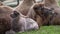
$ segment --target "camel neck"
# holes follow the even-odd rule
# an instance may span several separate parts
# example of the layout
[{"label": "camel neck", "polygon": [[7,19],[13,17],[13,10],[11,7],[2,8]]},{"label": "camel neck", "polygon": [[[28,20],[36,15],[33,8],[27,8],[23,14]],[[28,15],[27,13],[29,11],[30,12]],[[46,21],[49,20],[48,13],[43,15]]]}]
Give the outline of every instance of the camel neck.
[{"label": "camel neck", "polygon": [[45,5],[48,6],[54,5],[58,5],[56,0],[45,0]]},{"label": "camel neck", "polygon": [[24,3],[29,3],[33,2],[33,0],[24,0]]}]

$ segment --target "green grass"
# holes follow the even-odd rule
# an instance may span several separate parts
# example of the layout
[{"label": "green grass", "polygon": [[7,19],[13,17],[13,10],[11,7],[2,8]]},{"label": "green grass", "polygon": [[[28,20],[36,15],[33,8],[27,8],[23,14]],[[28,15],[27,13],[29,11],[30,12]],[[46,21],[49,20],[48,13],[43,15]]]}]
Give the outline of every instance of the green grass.
[{"label": "green grass", "polygon": [[60,6],[60,0],[59,0],[58,4],[59,3]]},{"label": "green grass", "polygon": [[41,26],[39,30],[34,30],[21,33],[16,33],[19,34],[60,34],[60,26]]}]

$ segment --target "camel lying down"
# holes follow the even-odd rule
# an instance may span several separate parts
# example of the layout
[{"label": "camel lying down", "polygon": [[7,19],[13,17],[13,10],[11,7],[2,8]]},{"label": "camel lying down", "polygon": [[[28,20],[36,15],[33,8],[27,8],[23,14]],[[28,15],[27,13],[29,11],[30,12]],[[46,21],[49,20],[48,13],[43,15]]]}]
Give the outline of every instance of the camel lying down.
[{"label": "camel lying down", "polygon": [[[16,11],[15,11],[10,15],[13,20],[12,21],[12,30],[16,32],[22,32],[30,30],[37,30],[39,28],[37,22],[34,21],[34,20],[27,17],[22,16],[21,14]],[[5,32],[8,33],[8,32],[9,31]]]}]

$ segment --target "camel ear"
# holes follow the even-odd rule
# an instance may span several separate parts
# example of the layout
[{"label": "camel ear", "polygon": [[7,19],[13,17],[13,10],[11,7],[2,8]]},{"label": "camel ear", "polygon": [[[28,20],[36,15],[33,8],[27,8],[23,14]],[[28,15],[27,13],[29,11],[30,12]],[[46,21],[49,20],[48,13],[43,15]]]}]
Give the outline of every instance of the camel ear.
[{"label": "camel ear", "polygon": [[20,15],[19,12],[15,11],[14,10],[12,14],[9,15],[13,18],[15,18]]}]

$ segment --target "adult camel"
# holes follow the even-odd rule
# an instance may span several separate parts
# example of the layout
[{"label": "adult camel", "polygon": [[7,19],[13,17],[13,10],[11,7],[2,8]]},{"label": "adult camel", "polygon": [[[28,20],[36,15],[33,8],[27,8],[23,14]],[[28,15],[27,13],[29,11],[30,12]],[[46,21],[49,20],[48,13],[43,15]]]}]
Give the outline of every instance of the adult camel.
[{"label": "adult camel", "polygon": [[12,20],[9,15],[12,13],[12,8],[8,6],[0,6],[0,34],[5,34],[6,31],[10,30],[11,26],[11,20]]},{"label": "adult camel", "polygon": [[[34,6],[31,7],[31,9],[30,9],[29,13],[27,15],[29,17],[35,20],[35,21],[37,21],[38,25],[41,26],[41,25],[49,25],[48,21],[49,23],[50,17],[52,17],[54,15],[53,8],[47,8],[44,6],[44,4],[39,4],[39,3],[36,4]],[[37,15],[39,15],[40,18],[38,18],[38,20],[36,19],[38,16]],[[52,16],[51,15],[52,15]],[[39,21],[39,22],[38,22]]]}]

